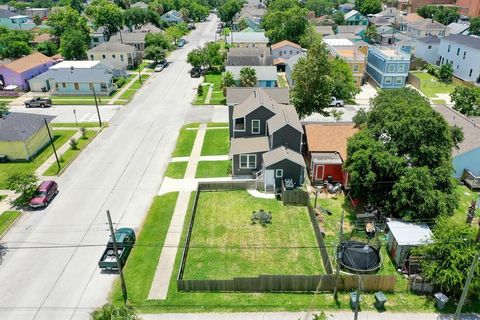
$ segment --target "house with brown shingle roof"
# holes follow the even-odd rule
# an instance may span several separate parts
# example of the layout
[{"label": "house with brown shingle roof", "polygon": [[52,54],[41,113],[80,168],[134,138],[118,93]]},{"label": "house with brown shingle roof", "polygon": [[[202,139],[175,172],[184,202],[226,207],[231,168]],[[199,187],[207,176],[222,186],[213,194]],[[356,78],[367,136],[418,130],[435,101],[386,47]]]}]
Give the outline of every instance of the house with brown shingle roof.
[{"label": "house with brown shingle roof", "polygon": [[26,56],[15,60],[9,63],[0,66],[0,80],[4,86],[14,85],[23,90],[29,90],[29,85],[28,80],[29,80],[47,71],[49,67],[54,64],[53,60],[39,52],[36,52]]},{"label": "house with brown shingle roof", "polygon": [[336,182],[340,182],[345,185],[348,179],[348,175],[343,168],[343,164],[347,157],[347,140],[358,131],[352,124],[311,123],[305,125],[305,132],[307,148],[307,152],[306,157],[312,184],[319,184],[326,180],[330,179]]}]

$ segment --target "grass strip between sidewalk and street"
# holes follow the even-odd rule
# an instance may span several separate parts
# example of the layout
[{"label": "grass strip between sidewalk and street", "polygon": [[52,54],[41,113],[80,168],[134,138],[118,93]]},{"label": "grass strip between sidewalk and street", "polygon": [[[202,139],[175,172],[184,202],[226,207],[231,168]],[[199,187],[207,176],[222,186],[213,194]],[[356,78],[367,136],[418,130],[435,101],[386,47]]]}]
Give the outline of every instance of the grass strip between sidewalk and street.
[{"label": "grass strip between sidewalk and street", "polygon": [[166,171],[165,176],[174,179],[181,179],[184,177],[188,163],[188,161],[184,161],[180,162],[170,162],[168,166]]},{"label": "grass strip between sidewalk and street", "polygon": [[[76,127],[80,128],[82,127],[86,128],[99,127],[99,123],[97,122],[79,122],[78,124],[74,123],[58,123],[52,122],[51,124],[53,128],[72,127],[70,128]],[[104,127],[108,126],[108,122],[103,122],[102,120],[102,126]]]},{"label": "grass strip between sidewalk and street", "polygon": [[15,221],[20,217],[21,213],[20,211],[4,211],[0,216],[0,235],[1,237]]},{"label": "grass strip between sidewalk and street", "polygon": [[180,130],[179,136],[177,140],[176,146],[172,154],[172,157],[179,157],[190,156],[193,147],[197,132],[197,130],[187,130],[187,128],[193,128],[188,125],[184,126]]},{"label": "grass strip between sidewalk and street", "polygon": [[86,130],[86,135],[84,140],[81,136],[77,141],[77,149],[68,148],[63,155],[60,156],[60,169],[55,161],[43,174],[45,176],[53,176],[57,175],[67,168],[68,166],[80,153],[94,138],[98,132],[94,130]]}]

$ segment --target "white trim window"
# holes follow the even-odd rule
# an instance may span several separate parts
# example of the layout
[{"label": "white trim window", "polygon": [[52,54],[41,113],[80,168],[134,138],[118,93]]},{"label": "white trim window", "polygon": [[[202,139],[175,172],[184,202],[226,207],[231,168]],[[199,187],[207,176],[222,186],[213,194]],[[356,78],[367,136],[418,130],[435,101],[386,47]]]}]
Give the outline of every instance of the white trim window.
[{"label": "white trim window", "polygon": [[399,85],[403,84],[403,80],[402,77],[396,77],[395,80],[395,84]]},{"label": "white trim window", "polygon": [[385,77],[384,82],[386,84],[391,84],[392,82],[392,77]]},{"label": "white trim window", "polygon": [[359,72],[359,65],[357,64],[353,64],[353,72],[355,72],[355,73]]},{"label": "white trim window", "polygon": [[395,64],[388,64],[387,68],[387,72],[391,72],[389,73],[395,72]]},{"label": "white trim window", "polygon": [[397,67],[397,72],[404,72],[405,70],[405,65],[403,64],[399,64]]},{"label": "white trim window", "polygon": [[256,119],[255,119],[251,121],[251,133],[254,134],[260,134],[260,120]]},{"label": "white trim window", "polygon": [[283,169],[276,169],[275,172],[275,178],[283,178]]},{"label": "white trim window", "polygon": [[239,157],[240,161],[239,165],[240,169],[255,169],[256,167],[256,155],[254,154],[241,154]]}]

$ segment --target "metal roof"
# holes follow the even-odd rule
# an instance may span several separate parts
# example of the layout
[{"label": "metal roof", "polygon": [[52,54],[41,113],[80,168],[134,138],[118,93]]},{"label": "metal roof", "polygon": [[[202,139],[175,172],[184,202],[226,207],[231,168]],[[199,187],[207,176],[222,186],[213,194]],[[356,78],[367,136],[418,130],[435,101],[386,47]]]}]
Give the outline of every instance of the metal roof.
[{"label": "metal roof", "polygon": [[450,34],[458,34],[463,32],[467,30],[468,29],[470,24],[462,23],[458,23],[454,22],[446,26],[449,30]]},{"label": "metal roof", "polygon": [[100,61],[82,60],[84,61],[74,61],[68,60],[70,61],[63,61],[57,64],[52,66],[49,68],[50,70],[63,69],[72,69],[70,68],[79,69],[91,69],[95,67],[99,64],[100,64]]},{"label": "metal roof", "polygon": [[299,153],[287,148],[287,147],[282,146],[270,151],[263,154],[263,160],[265,168],[267,168],[272,165],[284,160],[288,160],[289,161],[297,164],[303,167],[306,167],[305,162],[303,156]]},{"label": "metal roof", "polygon": [[28,139],[35,133],[43,126],[45,125],[44,118],[50,123],[56,116],[34,114],[28,113],[11,112],[5,116],[0,119],[0,141],[23,141]]},{"label": "metal roof", "polygon": [[420,224],[398,220],[387,221],[387,226],[398,244],[399,245],[408,245],[412,246],[419,245],[431,242],[433,234],[427,224]]},{"label": "metal roof", "polygon": [[323,152],[321,153],[311,153],[311,158],[313,163],[316,164],[342,164],[343,162],[340,156],[337,152]]},{"label": "metal roof", "polygon": [[269,141],[267,136],[262,136],[258,137],[236,138],[231,139],[230,150],[229,155],[231,156],[239,154],[252,153],[264,152],[269,150]]},{"label": "metal roof", "polygon": [[455,34],[444,37],[443,40],[463,45],[467,47],[475,49],[480,50],[480,38],[465,35],[461,34]]}]

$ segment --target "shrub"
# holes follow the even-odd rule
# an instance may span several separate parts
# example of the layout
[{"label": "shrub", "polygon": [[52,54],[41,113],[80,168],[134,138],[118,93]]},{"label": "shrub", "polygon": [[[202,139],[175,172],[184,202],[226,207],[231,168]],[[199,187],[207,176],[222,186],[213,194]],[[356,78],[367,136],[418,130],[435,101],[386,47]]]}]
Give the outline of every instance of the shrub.
[{"label": "shrub", "polygon": [[85,140],[86,138],[87,140],[86,133],[86,128],[84,127],[82,127],[80,128],[81,138]]},{"label": "shrub", "polygon": [[428,73],[433,76],[437,77],[438,76],[438,72],[439,68],[436,66],[432,64],[426,64],[424,68],[427,72]]},{"label": "shrub", "polygon": [[203,86],[204,85],[200,84],[197,89],[197,95],[199,96],[203,95]]},{"label": "shrub", "polygon": [[117,87],[117,88],[121,88],[127,81],[128,80],[124,77],[121,77],[117,79],[115,83]]},{"label": "shrub", "polygon": [[70,146],[71,149],[73,150],[77,150],[78,148],[78,143],[76,139],[72,138],[71,138],[69,142]]}]

